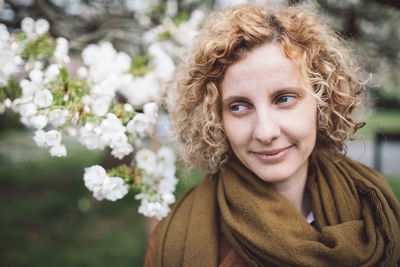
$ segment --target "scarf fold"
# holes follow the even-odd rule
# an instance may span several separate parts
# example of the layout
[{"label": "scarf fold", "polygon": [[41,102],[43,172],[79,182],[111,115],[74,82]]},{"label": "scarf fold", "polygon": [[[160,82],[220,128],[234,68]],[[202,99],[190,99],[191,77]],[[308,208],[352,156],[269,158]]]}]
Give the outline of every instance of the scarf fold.
[{"label": "scarf fold", "polygon": [[307,189],[310,193],[315,221],[315,227],[309,225],[305,218],[291,203],[268,184],[257,177],[237,161],[231,160],[216,179],[206,178],[197,186],[185,194],[176,205],[168,217],[161,223],[158,231],[156,249],[156,266],[218,266],[218,241],[220,231],[236,252],[248,266],[398,266],[400,262],[400,206],[385,179],[372,169],[343,156],[335,159],[320,152],[318,157],[309,167]]}]

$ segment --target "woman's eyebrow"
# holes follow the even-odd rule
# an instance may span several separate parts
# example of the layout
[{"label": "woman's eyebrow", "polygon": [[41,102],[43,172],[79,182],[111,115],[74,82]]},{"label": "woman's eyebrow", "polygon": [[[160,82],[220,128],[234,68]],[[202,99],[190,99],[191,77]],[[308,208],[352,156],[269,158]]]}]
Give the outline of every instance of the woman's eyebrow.
[{"label": "woman's eyebrow", "polygon": [[[288,86],[290,87],[285,87],[274,90],[268,95],[270,95],[274,96],[286,93],[298,93],[298,94],[306,90],[305,88],[298,86]],[[230,102],[243,100],[244,101],[249,101],[249,98],[245,96],[241,95],[237,95],[234,94],[222,99],[222,102]]]},{"label": "woman's eyebrow", "polygon": [[249,100],[250,99],[242,95],[232,95],[222,99],[222,102],[225,103],[237,101],[244,101],[248,102]]},{"label": "woman's eyebrow", "polygon": [[278,94],[294,92],[298,93],[302,91],[304,91],[307,89],[297,86],[292,86],[288,87],[280,88],[273,92],[274,95]]}]

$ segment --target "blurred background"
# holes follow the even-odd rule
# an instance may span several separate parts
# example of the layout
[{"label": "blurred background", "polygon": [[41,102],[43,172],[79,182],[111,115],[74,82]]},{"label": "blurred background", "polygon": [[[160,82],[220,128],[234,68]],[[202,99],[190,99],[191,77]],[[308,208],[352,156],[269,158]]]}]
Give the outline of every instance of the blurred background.
[{"label": "blurred background", "polygon": [[[17,115],[7,112],[0,117],[0,266],[142,266],[148,237],[148,220],[137,213],[138,204],[131,193],[118,202],[96,201],[85,187],[82,179],[84,168],[95,164],[108,165],[110,158],[107,152],[89,151],[77,142],[67,141],[68,158],[52,158],[48,152],[37,147],[32,139],[32,131],[23,127]],[[348,155],[380,170],[391,185],[399,199],[400,195],[400,1],[382,0],[317,0],[322,14],[342,36],[350,40],[362,66],[371,74],[371,81],[368,86],[368,98],[366,107],[357,116],[368,123],[361,131],[357,140],[348,142]],[[29,16],[35,19],[44,18],[49,21],[51,34],[56,37],[62,36],[70,41],[70,54],[79,60],[81,50],[89,44],[109,40],[117,50],[126,52],[131,55],[144,53],[143,34],[161,23],[167,17],[171,17],[177,23],[190,17],[190,13],[200,9],[209,15],[213,10],[247,1],[209,0],[204,1],[196,0],[95,0],[0,0],[0,22],[12,29],[18,29],[23,18]],[[178,176],[182,178],[177,191],[177,197],[188,187],[198,182],[202,175],[201,171],[194,171],[188,176],[178,169]],[[286,4],[287,0],[253,1],[275,6]],[[301,2],[291,0],[290,4]]]}]

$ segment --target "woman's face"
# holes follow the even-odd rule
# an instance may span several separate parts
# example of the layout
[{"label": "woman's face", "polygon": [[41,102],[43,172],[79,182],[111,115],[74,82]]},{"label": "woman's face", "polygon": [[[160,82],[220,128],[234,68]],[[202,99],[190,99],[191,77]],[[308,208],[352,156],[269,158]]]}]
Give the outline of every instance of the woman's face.
[{"label": "woman's face", "polygon": [[222,101],[223,106],[222,115],[224,128],[232,149],[239,160],[249,169],[265,182],[278,183],[296,179],[296,177],[307,175],[308,159],[314,148],[316,140],[316,117],[317,111],[315,98],[306,90],[311,90],[310,86],[306,89],[302,85],[297,64],[293,61],[287,58],[281,45],[276,43],[268,43],[247,52],[242,59],[228,67],[221,86]]}]

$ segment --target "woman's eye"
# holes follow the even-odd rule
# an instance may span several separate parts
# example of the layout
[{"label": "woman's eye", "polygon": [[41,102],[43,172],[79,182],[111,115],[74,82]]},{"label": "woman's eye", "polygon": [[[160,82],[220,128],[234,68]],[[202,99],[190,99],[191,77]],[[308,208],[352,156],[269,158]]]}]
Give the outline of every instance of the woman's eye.
[{"label": "woman's eye", "polygon": [[293,101],[297,99],[296,98],[295,96],[285,95],[283,96],[282,96],[277,99],[277,103],[280,104],[285,104],[293,102]]},{"label": "woman's eye", "polygon": [[246,107],[243,105],[235,104],[237,105],[232,105],[231,108],[231,110],[235,112],[239,112],[245,110]]}]

